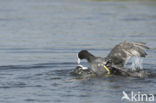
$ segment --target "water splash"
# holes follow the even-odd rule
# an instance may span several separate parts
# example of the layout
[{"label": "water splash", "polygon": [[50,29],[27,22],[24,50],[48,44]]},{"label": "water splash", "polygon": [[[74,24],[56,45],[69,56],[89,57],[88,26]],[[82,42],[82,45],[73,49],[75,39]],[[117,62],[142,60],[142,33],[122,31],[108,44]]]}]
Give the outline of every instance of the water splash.
[{"label": "water splash", "polygon": [[143,69],[143,64],[142,66],[143,60],[143,58],[139,57],[133,57],[131,58],[132,62],[131,67],[133,71],[134,71],[138,70]]},{"label": "water splash", "polygon": [[136,71],[142,69],[143,69],[143,58],[142,57],[138,57],[134,56],[134,57],[129,58],[126,62],[124,67],[131,68],[133,70],[131,71]]}]

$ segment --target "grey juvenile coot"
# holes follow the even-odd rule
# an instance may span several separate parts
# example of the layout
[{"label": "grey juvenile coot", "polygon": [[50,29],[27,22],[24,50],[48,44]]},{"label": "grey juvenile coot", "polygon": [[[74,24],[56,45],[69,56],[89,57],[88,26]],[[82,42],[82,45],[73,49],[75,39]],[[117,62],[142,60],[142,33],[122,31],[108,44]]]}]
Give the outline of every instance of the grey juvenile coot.
[{"label": "grey juvenile coot", "polygon": [[145,57],[147,55],[145,51],[143,50],[145,49],[149,49],[149,47],[145,46],[145,43],[139,42],[128,42],[124,41],[120,43],[115,46],[111,51],[106,58],[96,57],[92,54],[86,50],[83,50],[78,53],[78,62],[79,64],[81,59],[86,59],[88,62],[92,70],[93,71],[98,75],[103,75],[101,74],[110,73],[109,68],[107,68],[107,64],[109,64],[108,61],[111,61],[111,66],[115,67],[120,68],[124,67],[125,64],[128,59],[133,56],[140,57]]}]

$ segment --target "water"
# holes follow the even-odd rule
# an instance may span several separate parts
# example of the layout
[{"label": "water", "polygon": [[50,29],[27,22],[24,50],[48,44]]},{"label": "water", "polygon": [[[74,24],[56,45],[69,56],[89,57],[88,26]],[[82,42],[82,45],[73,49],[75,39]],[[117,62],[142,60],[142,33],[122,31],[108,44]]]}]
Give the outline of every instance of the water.
[{"label": "water", "polygon": [[[128,92],[132,91],[136,92],[151,93],[156,94],[156,82],[155,78],[145,78],[145,79],[118,77],[114,76],[101,78],[94,78],[79,80],[69,74],[76,66],[76,53],[83,49],[87,49],[95,55],[98,56],[105,57],[113,47],[116,44],[124,40],[131,41],[139,41],[146,42],[151,49],[147,51],[148,55],[144,62],[143,67],[153,72],[156,72],[155,68],[156,66],[156,49],[155,45],[156,41],[156,1],[138,1],[109,1],[78,0],[1,0],[0,3],[0,103],[75,103],[120,103],[123,90]],[[85,65],[87,63],[83,61]]]}]

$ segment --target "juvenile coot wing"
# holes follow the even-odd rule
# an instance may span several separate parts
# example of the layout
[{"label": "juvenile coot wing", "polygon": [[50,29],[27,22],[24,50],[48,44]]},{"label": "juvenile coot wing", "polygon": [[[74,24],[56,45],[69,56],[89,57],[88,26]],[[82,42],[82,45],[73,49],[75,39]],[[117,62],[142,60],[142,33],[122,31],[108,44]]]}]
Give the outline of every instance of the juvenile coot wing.
[{"label": "juvenile coot wing", "polygon": [[145,57],[147,55],[145,51],[145,49],[149,49],[150,48],[146,46],[145,43],[141,42],[128,42],[124,41],[120,43],[115,46],[108,55],[107,58],[111,59],[113,63],[113,64],[119,67],[123,67],[126,62],[129,58],[133,56],[140,57]]}]

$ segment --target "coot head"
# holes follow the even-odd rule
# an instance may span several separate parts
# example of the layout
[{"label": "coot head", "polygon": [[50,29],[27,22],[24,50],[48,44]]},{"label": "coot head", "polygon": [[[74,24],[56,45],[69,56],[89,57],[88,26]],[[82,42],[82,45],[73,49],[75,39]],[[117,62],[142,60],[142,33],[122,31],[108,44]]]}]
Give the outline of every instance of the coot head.
[{"label": "coot head", "polygon": [[90,53],[86,50],[82,50],[78,53],[78,57],[81,59],[87,59],[90,55]]},{"label": "coot head", "polygon": [[87,62],[91,62],[94,58],[94,55],[93,55],[89,52],[86,50],[81,50],[78,54],[78,59],[87,59],[89,61]]}]

